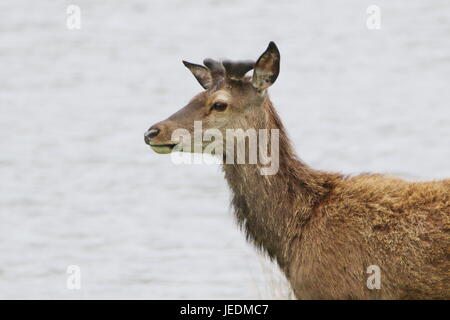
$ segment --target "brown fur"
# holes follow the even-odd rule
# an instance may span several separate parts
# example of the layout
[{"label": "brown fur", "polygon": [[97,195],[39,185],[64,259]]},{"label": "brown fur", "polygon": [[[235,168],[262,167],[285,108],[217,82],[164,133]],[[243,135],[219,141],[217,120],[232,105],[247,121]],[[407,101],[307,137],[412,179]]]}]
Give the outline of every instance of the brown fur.
[{"label": "brown fur", "polygon": [[[431,182],[407,182],[397,178],[367,174],[350,178],[337,174],[313,170],[298,159],[295,155],[279,119],[268,100],[265,104],[269,127],[281,128],[280,141],[280,169],[277,175],[263,177],[252,165],[224,165],[225,177],[233,193],[233,205],[238,219],[250,240],[276,260],[292,285],[295,295],[300,299],[448,299],[450,295],[449,261],[450,237],[450,180]],[[369,265],[378,265],[381,269],[381,290],[369,290],[366,285],[367,277],[366,270]]]},{"label": "brown fur", "polygon": [[[397,178],[372,174],[365,174],[354,177],[347,177],[340,174],[314,170],[297,158],[280,120],[270,101],[265,89],[275,80],[279,70],[279,51],[272,42],[256,64],[253,78],[236,79],[224,76],[224,72],[219,63],[209,60],[204,63],[215,67],[210,71],[202,66],[185,63],[206,90],[198,95],[185,107],[167,119],[151,127],[145,139],[149,145],[165,146],[177,143],[171,140],[171,132],[180,126],[192,132],[194,120],[203,120],[203,129],[216,128],[224,132],[228,128],[280,129],[278,174],[263,176],[258,169],[261,164],[223,164],[223,172],[232,192],[232,203],[237,219],[248,239],[277,262],[289,281],[297,298],[302,299],[450,299],[450,180],[427,182],[408,182]],[[369,265],[378,265],[381,270],[381,289],[368,289],[366,282],[369,275],[366,271]],[[215,111],[212,106],[218,97],[227,99],[228,107],[224,112]]]}]

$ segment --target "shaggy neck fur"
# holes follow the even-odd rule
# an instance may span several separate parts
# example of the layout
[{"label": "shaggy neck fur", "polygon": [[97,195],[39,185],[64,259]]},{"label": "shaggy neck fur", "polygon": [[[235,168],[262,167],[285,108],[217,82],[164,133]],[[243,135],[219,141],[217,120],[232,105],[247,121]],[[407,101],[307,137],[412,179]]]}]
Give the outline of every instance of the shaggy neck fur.
[{"label": "shaggy neck fur", "polygon": [[[226,179],[232,192],[232,204],[239,224],[244,231],[248,240],[267,253],[271,259],[275,259],[283,270],[288,273],[286,263],[291,255],[290,246],[292,240],[300,235],[303,226],[314,213],[314,209],[326,196],[332,188],[332,179],[334,175],[314,170],[310,168],[300,160],[296,156],[279,117],[274,109],[270,100],[266,97],[262,106],[263,114],[260,106],[259,112],[252,112],[246,117],[244,127],[259,129],[279,129],[279,171],[273,175],[261,175],[258,166],[254,164],[224,164],[223,168]],[[256,114],[260,116],[251,116]]]}]

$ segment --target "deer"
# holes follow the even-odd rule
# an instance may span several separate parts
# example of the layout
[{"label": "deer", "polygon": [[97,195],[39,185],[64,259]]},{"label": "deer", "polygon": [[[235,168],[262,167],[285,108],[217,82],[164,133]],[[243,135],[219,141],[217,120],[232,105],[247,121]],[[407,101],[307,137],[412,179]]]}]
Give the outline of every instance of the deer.
[{"label": "deer", "polygon": [[[222,161],[221,167],[232,194],[231,204],[238,224],[249,242],[278,265],[288,280],[296,299],[450,299],[450,293],[450,179],[422,182],[409,181],[389,175],[365,173],[353,176],[313,169],[297,156],[284,127],[268,95],[268,89],[277,80],[280,69],[280,52],[272,40],[267,48],[257,60],[223,60],[205,59],[202,65],[182,61],[204,89],[184,107],[166,119],[151,126],[144,134],[144,140],[155,152],[163,154],[176,152],[182,138],[173,138],[173,132],[180,127],[193,134],[195,120],[203,122],[202,130],[215,129],[223,133],[221,144],[226,145],[226,129],[266,129],[271,137],[273,130],[278,130],[278,171],[274,174],[261,175],[261,167],[267,165],[260,160],[255,163],[237,163]],[[224,147],[222,153],[212,155],[222,159],[235,149]]]}]

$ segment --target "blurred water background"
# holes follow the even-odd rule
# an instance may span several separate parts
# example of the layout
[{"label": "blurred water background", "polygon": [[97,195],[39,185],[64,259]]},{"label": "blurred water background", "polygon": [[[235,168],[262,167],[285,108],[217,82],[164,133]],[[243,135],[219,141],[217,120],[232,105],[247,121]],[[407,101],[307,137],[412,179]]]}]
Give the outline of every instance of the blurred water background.
[{"label": "blurred water background", "polygon": [[[0,298],[126,298],[173,299],[198,298],[249,299],[285,297],[283,284],[275,268],[247,244],[235,225],[229,206],[229,194],[219,166],[173,165],[169,157],[155,154],[143,143],[143,133],[149,126],[176,111],[201,89],[181,60],[199,63],[206,57],[257,58],[272,39],[278,44],[282,57],[281,74],[270,93],[300,156],[315,168],[354,174],[361,172],[378,172],[401,175],[411,179],[437,179],[450,176],[450,2],[446,0],[389,0],[213,1],[173,0],[167,1],[109,0],[34,1],[1,0],[0,8]],[[81,7],[81,30],[68,30],[66,7],[72,3]],[[381,30],[369,30],[366,26],[367,6],[377,4],[381,10]],[[70,264],[81,267],[81,290],[68,290],[66,269]]]}]

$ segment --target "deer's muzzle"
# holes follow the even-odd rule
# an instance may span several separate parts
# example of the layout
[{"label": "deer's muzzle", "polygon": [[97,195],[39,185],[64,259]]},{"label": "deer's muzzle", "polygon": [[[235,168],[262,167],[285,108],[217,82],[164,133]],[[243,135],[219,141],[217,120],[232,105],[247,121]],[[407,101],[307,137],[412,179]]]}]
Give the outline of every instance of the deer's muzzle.
[{"label": "deer's muzzle", "polygon": [[149,145],[156,153],[165,154],[172,152],[173,148],[178,144],[169,142],[170,143],[159,143],[154,139],[160,134],[161,130],[160,129],[154,126],[152,126],[144,135],[144,139],[145,143]]}]

